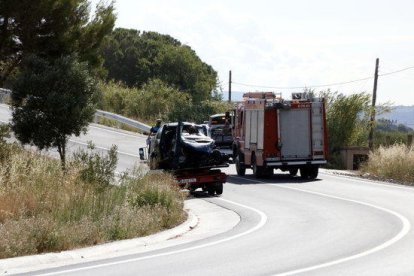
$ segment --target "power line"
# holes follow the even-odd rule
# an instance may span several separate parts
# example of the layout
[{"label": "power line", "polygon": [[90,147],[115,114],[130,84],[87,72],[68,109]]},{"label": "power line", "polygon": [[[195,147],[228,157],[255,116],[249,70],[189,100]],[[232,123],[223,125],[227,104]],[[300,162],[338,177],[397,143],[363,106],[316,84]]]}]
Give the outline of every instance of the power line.
[{"label": "power line", "polygon": [[[284,87],[274,86],[260,85],[241,83],[233,81],[231,83],[235,84],[248,87],[258,87],[262,88],[279,89],[296,89],[317,88],[333,86],[342,85],[358,82],[367,80],[375,78],[372,76],[370,77],[366,77],[364,78],[341,82],[326,84],[313,85],[303,86],[288,86]],[[399,70],[394,71],[381,74],[378,75],[380,76],[384,76],[393,74],[408,70],[414,68],[414,66],[410,66]]]},{"label": "power line", "polygon": [[414,66],[409,66],[411,67],[408,67],[398,70],[386,73],[380,74],[378,75],[380,76],[384,76],[393,74],[397,73],[411,69],[413,69],[414,67]]},{"label": "power line", "polygon": [[326,87],[329,86],[342,85],[371,79],[374,77],[365,77],[367,78],[363,78],[350,81],[334,83],[318,85],[300,86],[285,87],[267,86],[257,85],[240,83],[236,82],[233,81],[234,84],[237,84],[245,86],[254,87],[268,88],[281,89],[293,89],[312,88]]}]

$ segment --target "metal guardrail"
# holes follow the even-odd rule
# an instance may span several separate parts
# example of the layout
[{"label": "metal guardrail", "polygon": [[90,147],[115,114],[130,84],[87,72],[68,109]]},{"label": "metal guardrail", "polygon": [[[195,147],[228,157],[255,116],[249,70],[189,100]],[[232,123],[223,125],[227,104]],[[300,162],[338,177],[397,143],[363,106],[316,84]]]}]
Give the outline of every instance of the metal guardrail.
[{"label": "metal guardrail", "polygon": [[[101,110],[97,110],[95,114],[95,118],[98,117],[107,118],[113,120],[114,120],[120,123],[125,124],[131,127],[136,128],[144,132],[149,132],[151,128],[151,127],[145,124],[117,114]],[[0,103],[7,103],[7,101],[10,95],[11,91],[12,90],[1,88],[0,89]]]},{"label": "metal guardrail", "polygon": [[100,110],[96,110],[95,117],[101,117],[111,119],[123,124],[125,124],[131,127],[136,128],[144,132],[149,132],[151,128],[151,127],[145,124],[117,114],[105,111]]}]

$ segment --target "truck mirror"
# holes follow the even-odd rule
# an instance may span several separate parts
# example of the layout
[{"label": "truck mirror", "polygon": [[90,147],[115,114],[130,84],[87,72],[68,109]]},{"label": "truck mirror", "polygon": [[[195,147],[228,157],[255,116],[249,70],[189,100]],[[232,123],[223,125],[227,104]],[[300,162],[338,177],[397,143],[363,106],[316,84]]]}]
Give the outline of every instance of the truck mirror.
[{"label": "truck mirror", "polygon": [[225,113],[225,118],[230,119],[230,113],[231,112],[227,111]]},{"label": "truck mirror", "polygon": [[140,160],[145,160],[145,153],[144,148],[139,148],[139,152]]}]

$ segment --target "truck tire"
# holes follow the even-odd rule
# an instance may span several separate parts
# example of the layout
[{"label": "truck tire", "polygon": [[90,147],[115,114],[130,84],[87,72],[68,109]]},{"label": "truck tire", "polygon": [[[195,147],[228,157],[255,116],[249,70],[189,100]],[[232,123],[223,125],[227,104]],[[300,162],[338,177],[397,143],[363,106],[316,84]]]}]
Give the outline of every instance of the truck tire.
[{"label": "truck tire", "polygon": [[313,179],[312,180],[317,178],[318,174],[319,167],[317,166],[313,166],[315,167],[310,167],[308,171],[309,171],[309,179]]},{"label": "truck tire", "polygon": [[252,163],[251,161],[253,171],[253,175],[257,178],[262,178],[264,175],[264,168],[262,166],[258,166],[256,162],[256,158],[255,155],[252,155]]},{"label": "truck tire", "polygon": [[213,196],[214,196],[216,190],[215,188],[215,184],[212,183],[208,185],[207,190],[208,195]]},{"label": "truck tire", "polygon": [[308,179],[309,177],[309,171],[308,167],[301,167],[300,170],[300,174],[302,179]]},{"label": "truck tire", "polygon": [[215,191],[216,195],[221,195],[223,192],[223,183],[219,182],[218,181],[215,185]]},{"label": "truck tire", "polygon": [[313,180],[317,178],[318,174],[319,167],[317,166],[307,166],[309,167],[304,167],[300,168],[301,178],[304,179],[309,179]]},{"label": "truck tire", "polygon": [[[244,158],[241,153],[238,153],[235,158],[235,164],[238,177],[239,176],[244,176],[245,174],[246,169],[244,163]],[[243,162],[243,164],[240,163]]]},{"label": "truck tire", "polygon": [[262,177],[267,178],[269,178],[273,176],[274,169],[271,167],[265,167],[267,168],[263,168],[263,173]]},{"label": "truck tire", "polygon": [[296,176],[298,172],[298,168],[290,168],[289,171],[289,173],[291,177],[295,177]]}]

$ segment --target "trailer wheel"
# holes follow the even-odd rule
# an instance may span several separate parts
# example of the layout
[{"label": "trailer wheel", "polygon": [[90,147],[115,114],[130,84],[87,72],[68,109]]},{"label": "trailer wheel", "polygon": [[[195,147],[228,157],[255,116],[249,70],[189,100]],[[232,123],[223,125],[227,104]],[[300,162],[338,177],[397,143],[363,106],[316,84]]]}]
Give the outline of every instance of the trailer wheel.
[{"label": "trailer wheel", "polygon": [[240,153],[239,153],[235,155],[235,165],[236,167],[237,175],[242,176],[246,175],[245,174],[246,169],[244,164],[241,164],[241,160],[242,161],[244,162],[244,158],[242,158],[242,154]]},{"label": "trailer wheel", "polygon": [[289,171],[290,176],[294,177],[295,176],[296,176],[298,172],[298,168],[290,168]]},{"label": "trailer wheel", "polygon": [[214,196],[216,188],[215,190],[215,184],[210,184],[209,186],[208,184],[207,191],[208,195],[213,196]]},{"label": "trailer wheel", "polygon": [[215,192],[217,195],[221,195],[223,192],[223,183],[219,182],[218,181],[215,185]]}]

